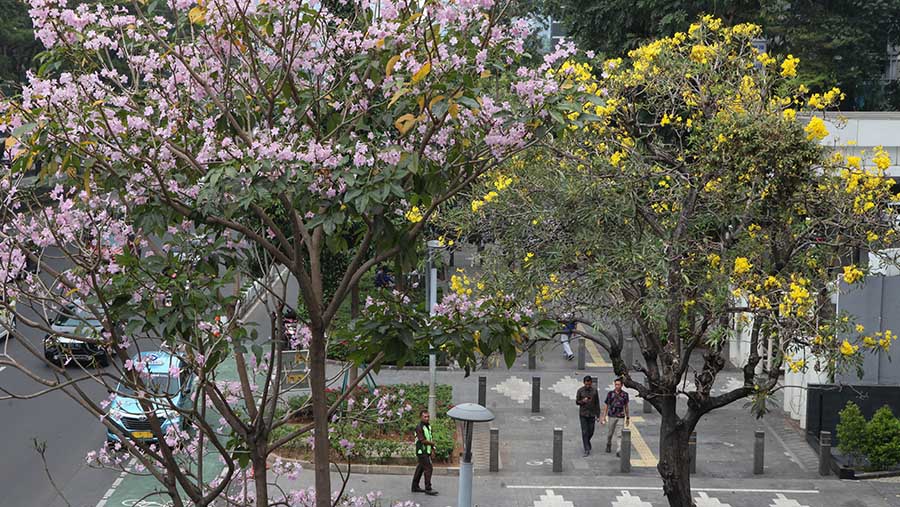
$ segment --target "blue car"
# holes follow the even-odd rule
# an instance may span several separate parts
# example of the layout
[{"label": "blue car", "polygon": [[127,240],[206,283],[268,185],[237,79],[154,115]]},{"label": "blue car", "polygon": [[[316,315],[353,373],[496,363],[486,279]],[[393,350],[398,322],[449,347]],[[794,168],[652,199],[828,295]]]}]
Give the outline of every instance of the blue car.
[{"label": "blue car", "polygon": [[[147,398],[153,407],[164,435],[172,425],[177,429],[185,429],[189,423],[173,406],[183,410],[191,410],[193,403],[193,393],[195,378],[178,357],[163,351],[141,352],[131,360],[135,363],[142,362],[150,377],[143,377],[148,393]],[[136,394],[131,387],[120,383],[117,387],[107,417],[126,435],[137,441],[154,442],[158,439],[152,433],[150,419],[137,400]],[[119,436],[107,429],[107,443],[114,444],[120,441]],[[176,369],[180,373],[171,375]]]}]

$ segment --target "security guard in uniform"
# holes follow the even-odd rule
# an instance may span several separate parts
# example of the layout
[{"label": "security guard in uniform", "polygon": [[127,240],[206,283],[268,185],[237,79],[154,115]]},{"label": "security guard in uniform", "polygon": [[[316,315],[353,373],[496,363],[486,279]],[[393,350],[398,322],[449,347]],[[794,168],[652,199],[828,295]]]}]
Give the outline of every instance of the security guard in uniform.
[{"label": "security guard in uniform", "polygon": [[[435,451],[432,432],[430,425],[430,413],[426,410],[420,411],[420,422],[416,427],[415,431],[416,439],[416,452],[418,463],[414,474],[411,491],[414,492],[423,492],[434,497],[438,492],[432,489],[432,483],[431,481],[433,469],[432,461]],[[419,484],[424,473],[425,487],[424,491]]]}]

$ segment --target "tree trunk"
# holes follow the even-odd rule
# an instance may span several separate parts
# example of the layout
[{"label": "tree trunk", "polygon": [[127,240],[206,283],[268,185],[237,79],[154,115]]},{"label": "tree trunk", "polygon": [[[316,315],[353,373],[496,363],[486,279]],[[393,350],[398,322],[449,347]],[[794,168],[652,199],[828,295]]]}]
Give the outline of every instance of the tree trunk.
[{"label": "tree trunk", "polygon": [[657,468],[663,482],[664,495],[668,498],[670,507],[690,507],[694,505],[691,495],[690,478],[690,459],[688,445],[690,431],[684,423],[673,411],[668,414],[663,413],[660,435],[660,458]]},{"label": "tree trunk", "polygon": [[257,456],[252,460],[253,477],[255,489],[255,499],[257,507],[269,507],[266,461],[266,456],[261,457]]},{"label": "tree trunk", "polygon": [[323,329],[311,329],[312,336],[309,351],[309,376],[314,423],[314,460],[316,503],[316,507],[331,507],[330,456],[330,445],[328,435],[328,407],[326,398],[325,345]]},{"label": "tree trunk", "polygon": [[[352,319],[358,318],[360,313],[360,292],[358,284],[354,284],[351,288],[351,303],[350,314]],[[358,366],[354,363],[350,363],[349,382],[355,381],[358,376]]]}]

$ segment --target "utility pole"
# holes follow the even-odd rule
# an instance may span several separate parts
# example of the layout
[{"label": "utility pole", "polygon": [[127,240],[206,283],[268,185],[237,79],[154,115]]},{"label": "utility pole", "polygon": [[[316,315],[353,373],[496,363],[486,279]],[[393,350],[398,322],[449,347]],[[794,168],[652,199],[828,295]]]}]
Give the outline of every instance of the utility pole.
[{"label": "utility pole", "polygon": [[[440,248],[441,243],[435,240],[427,241],[427,266],[426,291],[428,311],[430,316],[434,316],[437,296],[437,271],[434,265],[433,256],[436,250]],[[429,370],[430,374],[428,404],[428,410],[432,417],[436,417],[436,359],[435,350],[431,347],[429,357]]]}]

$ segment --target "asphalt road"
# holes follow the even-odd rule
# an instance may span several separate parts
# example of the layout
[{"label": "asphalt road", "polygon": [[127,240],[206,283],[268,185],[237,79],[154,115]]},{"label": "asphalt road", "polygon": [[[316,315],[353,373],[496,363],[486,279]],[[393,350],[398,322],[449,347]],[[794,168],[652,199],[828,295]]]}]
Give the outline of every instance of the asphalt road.
[{"label": "asphalt road", "polygon": [[[52,506],[95,507],[119,476],[118,471],[90,468],[84,460],[88,452],[99,449],[105,443],[105,429],[99,421],[64,393],[55,392],[26,400],[9,400],[0,402],[0,418],[4,442],[0,454],[0,507],[47,507]],[[40,351],[44,332],[26,327],[20,321],[18,329],[22,336],[0,344],[5,352],[36,373],[47,375],[52,372],[40,359],[30,354],[20,341],[24,340]],[[17,394],[27,394],[39,391],[43,386],[10,366],[0,370],[0,386]],[[249,322],[257,322],[260,336],[268,337],[271,333],[266,305],[260,303],[244,319]],[[99,401],[107,395],[103,386],[86,382],[83,388],[94,399]],[[44,467],[44,462],[34,447],[34,440],[46,443],[46,462],[52,484]],[[295,301],[298,294],[296,283],[288,285],[288,297]],[[28,317],[37,316],[24,304],[20,303],[18,310]],[[51,259],[49,264],[57,269],[65,266],[61,260]],[[53,483],[62,491],[61,497]],[[58,252],[49,251],[51,258]]]},{"label": "asphalt road", "polygon": [[[87,505],[91,498],[84,495],[91,485],[106,483],[113,480],[115,472],[91,469],[84,462],[87,452],[98,448],[105,438],[105,431],[98,421],[62,392],[53,392],[30,400],[8,400],[0,402],[0,418],[4,442],[0,462],[0,505],[12,507],[48,506],[54,504],[59,498],[44,469],[44,463],[34,447],[33,439],[46,443],[46,457],[47,467],[54,481],[73,505]],[[3,346],[6,353],[39,375],[51,375],[51,370],[41,360],[26,350],[21,341],[25,340],[38,350],[42,350],[43,332],[22,325],[20,320],[18,331],[25,336],[9,339]],[[19,395],[34,393],[42,389],[42,385],[10,366],[0,371],[0,386]],[[92,397],[103,398],[107,394],[102,386],[85,384],[84,388]],[[48,250],[50,265],[56,269],[63,267],[58,251]],[[21,302],[17,309],[26,317],[37,318],[36,312]],[[42,275],[48,283],[49,277]]]}]

